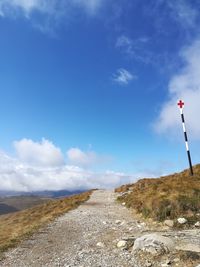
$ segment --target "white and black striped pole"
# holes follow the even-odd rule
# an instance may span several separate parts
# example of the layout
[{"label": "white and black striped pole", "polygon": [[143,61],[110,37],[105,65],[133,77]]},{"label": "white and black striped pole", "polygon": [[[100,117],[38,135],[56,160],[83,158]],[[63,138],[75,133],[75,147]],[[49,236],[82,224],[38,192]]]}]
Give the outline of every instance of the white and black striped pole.
[{"label": "white and black striped pole", "polygon": [[177,103],[180,109],[181,116],[183,129],[185,139],[185,143],[188,157],[190,170],[191,175],[193,176],[193,170],[191,157],[189,147],[187,134],[185,125],[185,121],[183,112],[184,102],[181,100],[180,99],[178,103]]}]

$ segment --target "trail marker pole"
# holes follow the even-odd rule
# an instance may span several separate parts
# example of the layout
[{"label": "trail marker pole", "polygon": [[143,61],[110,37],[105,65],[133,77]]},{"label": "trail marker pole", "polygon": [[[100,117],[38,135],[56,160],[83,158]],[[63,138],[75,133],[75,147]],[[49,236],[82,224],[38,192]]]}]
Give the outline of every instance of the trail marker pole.
[{"label": "trail marker pole", "polygon": [[193,176],[193,170],[191,157],[189,147],[187,134],[185,125],[185,121],[183,112],[184,102],[182,100],[178,100],[180,101],[176,104],[179,106],[181,115],[183,129],[185,140],[186,149],[188,157],[189,164],[191,176]]}]

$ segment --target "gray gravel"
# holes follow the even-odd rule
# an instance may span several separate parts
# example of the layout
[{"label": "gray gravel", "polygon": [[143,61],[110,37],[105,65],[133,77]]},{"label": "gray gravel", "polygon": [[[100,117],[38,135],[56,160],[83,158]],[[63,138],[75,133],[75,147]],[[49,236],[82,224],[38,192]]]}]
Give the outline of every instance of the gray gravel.
[{"label": "gray gravel", "polygon": [[[34,267],[47,266],[51,267],[58,266],[72,267],[76,266],[83,267],[144,267],[138,264],[130,251],[117,248],[116,245],[118,241],[127,236],[135,235],[140,235],[145,227],[132,218],[131,212],[121,205],[115,202],[116,196],[112,191],[99,190],[94,192],[89,200],[78,208],[60,217],[52,223],[35,234],[29,239],[22,242],[17,248],[13,249],[6,253],[6,258],[0,265],[6,267],[13,266],[17,267],[34,266]],[[96,243],[101,242],[99,246]]]}]

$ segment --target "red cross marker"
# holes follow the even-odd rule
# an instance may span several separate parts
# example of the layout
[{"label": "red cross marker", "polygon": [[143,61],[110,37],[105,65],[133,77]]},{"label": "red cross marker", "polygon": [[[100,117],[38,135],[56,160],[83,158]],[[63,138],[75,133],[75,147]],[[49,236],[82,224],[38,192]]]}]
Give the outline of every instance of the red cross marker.
[{"label": "red cross marker", "polygon": [[176,104],[181,108],[183,108],[184,104],[185,103],[181,100]]}]

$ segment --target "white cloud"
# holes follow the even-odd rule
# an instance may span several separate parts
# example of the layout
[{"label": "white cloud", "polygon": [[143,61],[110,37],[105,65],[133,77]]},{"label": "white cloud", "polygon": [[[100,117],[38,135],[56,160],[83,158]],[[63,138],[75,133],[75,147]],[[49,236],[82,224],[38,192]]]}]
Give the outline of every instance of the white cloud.
[{"label": "white cloud", "polygon": [[69,190],[81,190],[95,188],[113,188],[122,184],[129,183],[135,180],[135,176],[128,175],[121,173],[111,171],[107,171],[103,173],[97,173],[90,171],[84,169],[76,166],[66,165],[58,167],[46,167],[32,166],[21,161],[21,160],[10,157],[5,153],[1,151],[0,156],[0,178],[1,190],[10,191],[21,191],[28,192],[32,191],[55,190],[60,190],[64,189]]},{"label": "white cloud", "polygon": [[31,25],[42,32],[49,35],[53,37],[57,37],[56,31],[60,24],[66,25],[76,19],[78,15],[77,12],[86,14],[88,16],[93,17],[98,14],[106,0],[0,0],[0,17],[18,18],[24,16]]},{"label": "white cloud", "polygon": [[0,13],[4,16],[5,16],[14,12],[12,11],[16,11],[16,12],[20,10],[27,16],[32,12],[35,10],[43,13],[49,13],[49,12],[54,4],[54,1],[38,0],[1,0],[0,5]]},{"label": "white cloud", "polygon": [[166,2],[169,8],[171,9],[172,13],[172,17],[184,27],[192,27],[196,26],[196,21],[198,14],[198,13],[197,9],[194,9],[190,3],[189,1],[184,0],[180,0],[172,1],[174,0],[170,0]]},{"label": "white cloud", "polygon": [[67,155],[68,161],[69,163],[74,165],[86,168],[91,167],[95,165],[101,165],[107,163],[108,163],[113,160],[112,159],[110,156],[102,155],[100,155],[95,152],[90,150],[85,152],[78,148],[72,148],[67,151]]},{"label": "white cloud", "polygon": [[72,148],[67,151],[67,155],[69,160],[72,164],[83,166],[88,166],[93,164],[97,162],[98,161],[98,157],[96,153],[92,151],[84,152],[78,148]]},{"label": "white cloud", "polygon": [[40,142],[35,142],[29,139],[22,139],[22,140],[14,142],[14,146],[16,150],[18,158],[22,161],[28,163],[32,165],[47,166],[58,166],[63,164],[64,163],[64,159],[61,150],[57,147],[51,142],[45,139],[44,139]]},{"label": "white cloud", "polygon": [[41,12],[39,13],[47,14],[53,17],[57,17],[60,14],[68,14],[68,10],[72,8],[80,8],[84,10],[88,14],[94,15],[100,8],[105,0],[1,0],[0,3],[0,15],[5,16],[13,14],[13,12],[17,13],[19,11],[23,12],[26,17],[30,17],[28,16],[34,11]]},{"label": "white cloud", "polygon": [[86,12],[92,15],[96,13],[101,7],[104,1],[105,0],[72,0],[73,4],[78,7],[84,8]]},{"label": "white cloud", "polygon": [[1,190],[12,191],[22,191],[27,192],[31,191],[54,190],[60,190],[64,189],[69,190],[81,190],[95,188],[112,188],[121,184],[129,182],[135,179],[135,177],[118,172],[108,171],[102,173],[98,173],[82,168],[98,162],[105,158],[98,155],[94,152],[84,152],[77,148],[68,149],[68,158],[72,163],[81,165],[84,167],[80,167],[73,165],[67,165],[64,160],[61,150],[48,140],[44,139],[40,142],[35,142],[29,139],[22,139],[22,140],[14,142],[14,147],[16,150],[16,158],[9,156],[4,152],[0,151],[0,178]]},{"label": "white cloud", "polygon": [[155,59],[155,54],[152,53],[152,51],[150,51],[148,46],[150,42],[150,39],[147,37],[143,36],[139,38],[133,39],[125,35],[122,35],[118,37],[116,43],[116,48],[120,50],[121,52],[126,54],[128,57],[129,58],[134,59],[141,62],[146,64],[150,63],[154,63]]},{"label": "white cloud", "polygon": [[159,132],[168,134],[171,133],[177,134],[177,128],[181,126],[180,115],[177,109],[177,105],[176,104],[178,99],[183,99],[185,102],[185,111],[186,123],[188,127],[190,133],[190,137],[197,139],[200,139],[200,127],[198,115],[199,114],[200,92],[200,40],[196,40],[191,46],[186,48],[181,52],[181,56],[184,61],[184,67],[180,71],[180,72],[172,77],[169,84],[169,95],[168,99],[164,104],[161,110],[158,118],[154,125],[156,130]]},{"label": "white cloud", "polygon": [[114,81],[119,84],[122,85],[126,85],[133,80],[136,79],[136,76],[131,73],[127,70],[123,68],[119,68],[121,69],[118,69],[116,74],[113,75],[113,81]]},{"label": "white cloud", "polygon": [[[59,148],[55,147],[50,141],[43,139],[42,142],[33,142],[32,140],[25,139],[13,143],[17,152],[17,157],[12,157],[0,150],[0,177],[1,191],[21,191],[25,192],[49,190],[63,190],[63,189],[71,191],[76,190],[83,190],[95,188],[114,188],[122,184],[134,182],[139,178],[148,177],[147,173],[141,173],[133,175],[129,175],[124,173],[112,171],[96,172],[80,167],[73,165],[68,165],[65,163],[61,164],[63,159]],[[93,163],[95,161],[99,160],[99,156],[94,152],[91,153],[82,151],[74,148],[68,151],[68,156],[74,163],[89,164]],[[148,176],[153,178],[153,175]]]},{"label": "white cloud", "polygon": [[132,55],[133,51],[133,40],[128,37],[124,35],[120,36],[119,36],[117,40],[116,45],[117,48],[122,48],[126,50],[124,51],[130,55]]}]

